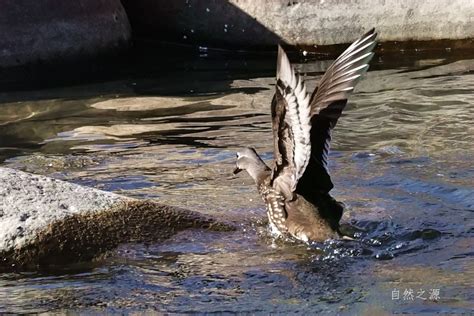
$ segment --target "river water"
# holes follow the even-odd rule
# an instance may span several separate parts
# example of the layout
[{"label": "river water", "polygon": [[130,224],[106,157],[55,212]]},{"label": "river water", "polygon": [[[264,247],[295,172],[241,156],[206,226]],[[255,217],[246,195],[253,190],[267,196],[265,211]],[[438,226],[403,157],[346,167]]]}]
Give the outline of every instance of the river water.
[{"label": "river water", "polygon": [[[129,70],[108,78],[36,89],[11,90],[0,94],[0,164],[4,166],[46,175],[134,197],[157,199],[163,203],[184,207],[236,222],[240,228],[233,232],[185,231],[160,244],[123,244],[110,256],[96,262],[54,268],[33,272],[0,274],[0,313],[45,312],[112,313],[157,312],[186,313],[190,312],[309,313],[377,315],[387,313],[472,313],[474,308],[474,89],[474,56],[453,57],[449,51],[434,56],[400,54],[388,59],[376,58],[372,69],[359,84],[333,134],[330,168],[335,186],[332,194],[347,206],[342,221],[358,228],[356,241],[330,241],[310,246],[273,241],[268,235],[264,221],[265,209],[250,179],[243,174],[232,175],[236,150],[241,146],[255,147],[267,161],[272,159],[272,141],[269,104],[273,93],[275,56],[213,58],[204,56],[164,66],[149,59],[147,67]],[[308,86],[313,87],[330,61],[312,61],[297,63],[297,68],[305,74]]]}]

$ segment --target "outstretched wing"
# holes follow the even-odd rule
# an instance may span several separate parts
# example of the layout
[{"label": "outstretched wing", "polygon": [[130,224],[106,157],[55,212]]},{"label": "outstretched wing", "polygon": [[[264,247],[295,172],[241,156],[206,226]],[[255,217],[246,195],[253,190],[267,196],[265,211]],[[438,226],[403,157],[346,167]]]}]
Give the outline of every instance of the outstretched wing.
[{"label": "outstretched wing", "polygon": [[277,76],[276,91],[272,103],[272,125],[274,140],[274,148],[275,158],[272,173],[272,185],[288,199],[291,199],[295,190],[299,179],[303,174],[308,163],[311,151],[310,133],[311,127],[310,118],[311,120],[310,96],[306,91],[306,87],[300,76],[291,65],[287,56],[279,45],[277,64]]},{"label": "outstretched wing", "polygon": [[310,103],[311,113],[311,123],[312,127],[310,132],[311,150],[310,158],[303,175],[298,183],[296,192],[304,196],[309,196],[315,193],[328,192],[333,188],[327,166],[331,135],[331,131],[336,124],[347,102],[347,100],[361,76],[366,72],[369,66],[368,64],[373,56],[373,50],[376,44],[375,40],[377,35],[374,28],[347,48],[326,71],[312,95]]}]

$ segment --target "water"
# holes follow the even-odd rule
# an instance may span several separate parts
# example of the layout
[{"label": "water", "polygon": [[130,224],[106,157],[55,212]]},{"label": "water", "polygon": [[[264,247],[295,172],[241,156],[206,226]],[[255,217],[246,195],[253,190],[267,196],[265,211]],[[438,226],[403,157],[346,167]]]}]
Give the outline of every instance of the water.
[{"label": "water", "polygon": [[[357,241],[330,241],[310,246],[277,242],[269,237],[264,223],[265,209],[249,177],[231,175],[238,146],[254,146],[268,161],[272,157],[269,103],[273,92],[274,56],[226,58],[196,58],[165,66],[148,58],[145,67],[133,64],[126,70],[107,78],[38,90],[11,91],[0,94],[0,160],[3,166],[34,172],[134,197],[158,199],[162,202],[210,214],[240,223],[236,232],[185,231],[160,244],[123,244],[108,258],[92,263],[46,268],[42,271],[0,274],[0,312],[74,312],[93,313],[170,312],[327,313],[370,315],[388,313],[471,313],[474,308],[473,282],[474,206],[474,60],[474,56],[441,55],[436,57],[417,55],[375,60],[371,71],[359,85],[333,135],[330,169],[335,186],[332,194],[347,206],[342,221],[358,228]],[[308,85],[313,87],[328,61],[312,61],[298,64],[298,69],[306,73]],[[391,299],[399,291],[399,300]]]}]

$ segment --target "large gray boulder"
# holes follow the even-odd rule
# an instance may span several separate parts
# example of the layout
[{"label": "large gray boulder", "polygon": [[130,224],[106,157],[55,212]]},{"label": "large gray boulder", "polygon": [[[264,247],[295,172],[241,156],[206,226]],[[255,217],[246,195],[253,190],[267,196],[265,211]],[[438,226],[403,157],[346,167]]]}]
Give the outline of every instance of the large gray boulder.
[{"label": "large gray boulder", "polygon": [[7,67],[47,61],[63,61],[115,51],[127,45],[131,38],[131,31],[127,16],[119,0],[77,0],[73,1],[53,0],[2,0],[0,12],[0,67]]},{"label": "large gray boulder", "polygon": [[191,227],[221,230],[233,229],[228,224],[220,223],[209,217],[183,209],[162,205],[152,201],[138,200],[54,179],[5,168],[0,168],[0,270],[15,268],[33,268],[40,265],[87,261],[116,247],[120,243],[129,242],[159,241],[169,237],[178,231]]},{"label": "large gray boulder", "polygon": [[376,27],[381,41],[418,41],[448,39],[463,39],[474,38],[474,0],[432,0],[424,1],[402,0],[397,1],[373,0],[274,0],[270,1],[240,0],[219,1],[197,0],[123,0],[135,33],[141,36],[161,39],[166,36],[168,40],[198,44],[204,46],[228,46],[245,47],[274,45],[281,42],[293,45],[328,45],[349,43],[372,27]]}]

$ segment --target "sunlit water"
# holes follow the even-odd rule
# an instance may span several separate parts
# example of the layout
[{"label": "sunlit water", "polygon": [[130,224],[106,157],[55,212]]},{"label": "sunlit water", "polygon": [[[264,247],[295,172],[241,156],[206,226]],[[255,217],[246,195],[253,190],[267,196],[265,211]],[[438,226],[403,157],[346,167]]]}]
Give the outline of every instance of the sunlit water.
[{"label": "sunlit water", "polygon": [[[328,313],[377,315],[383,313],[471,313],[474,307],[474,266],[473,262],[474,228],[474,60],[455,60],[444,57],[403,62],[376,60],[373,69],[359,85],[333,135],[330,169],[335,185],[333,195],[347,206],[342,222],[351,224],[360,230],[356,241],[330,241],[310,246],[273,241],[266,232],[264,207],[249,178],[244,175],[232,176],[235,152],[239,146],[253,146],[269,161],[272,156],[272,148],[269,104],[273,93],[273,61],[269,67],[271,56],[263,60],[218,61],[199,59],[173,71],[138,73],[110,81],[33,91],[5,92],[0,95],[0,160],[4,166],[42,174],[134,197],[157,199],[164,203],[185,207],[239,223],[239,229],[234,232],[185,231],[160,244],[121,245],[109,258],[94,263],[48,269],[34,273],[0,274],[0,312],[80,311],[101,313],[153,311],[170,312]],[[297,65],[311,88],[329,62],[310,62]]]}]

